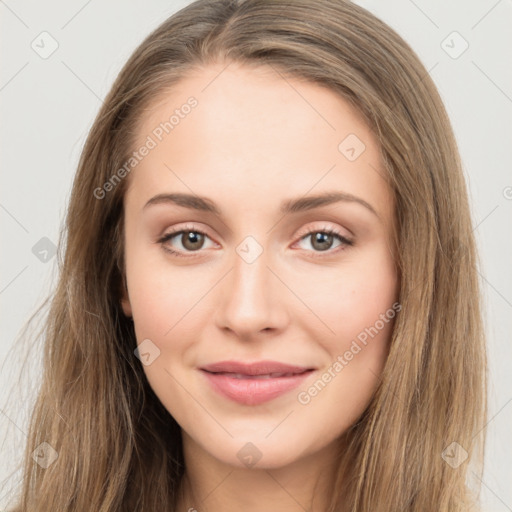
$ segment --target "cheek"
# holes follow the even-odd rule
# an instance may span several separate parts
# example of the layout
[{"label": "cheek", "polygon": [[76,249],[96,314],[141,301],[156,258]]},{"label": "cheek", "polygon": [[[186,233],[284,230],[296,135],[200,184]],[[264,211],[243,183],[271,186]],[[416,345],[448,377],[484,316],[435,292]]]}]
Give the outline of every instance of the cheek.
[{"label": "cheek", "polygon": [[[370,253],[371,258],[352,259],[344,271],[331,272],[324,282],[323,293],[316,292],[310,295],[312,305],[325,325],[315,322],[316,339],[320,339],[326,356],[325,363],[316,380],[298,396],[298,401],[311,412],[317,408],[327,414],[324,407],[330,411],[332,421],[329,425],[351,425],[366,408],[377,385],[388,354],[390,340],[396,315],[401,308],[397,301],[398,281],[393,260],[384,249],[381,253],[377,251]],[[311,291],[315,289],[311,281]],[[324,334],[320,337],[321,330]]]},{"label": "cheek", "polygon": [[[138,340],[152,336],[157,340],[164,340],[171,337],[174,331],[190,320],[187,316],[192,307],[204,296],[208,289],[208,276],[200,271],[193,271],[178,267],[173,267],[159,249],[153,248],[149,250],[133,251],[127,259],[127,269],[129,296]],[[195,317],[200,309],[196,306],[192,313]]]},{"label": "cheek", "polygon": [[184,381],[181,371],[190,345],[190,339],[194,339],[194,333],[190,330],[197,328],[200,304],[194,305],[204,293],[204,289],[196,281],[184,278],[184,273],[179,271],[171,272],[157,264],[142,264],[140,259],[138,267],[135,259],[129,284],[130,296],[137,344],[149,342],[150,352],[155,355],[149,364],[144,364],[143,369],[150,385],[166,408],[177,418],[181,418],[179,413],[190,406],[188,394],[184,393],[180,383]]},{"label": "cheek", "polygon": [[136,336],[138,344],[150,339],[150,345],[158,355],[150,365],[144,365],[144,370],[151,386],[157,393],[168,410],[175,410],[188,404],[180,401],[187,396],[179,391],[184,369],[190,367],[194,341],[199,339],[205,324],[212,316],[209,291],[213,288],[219,277],[207,268],[172,266],[167,259],[156,251],[141,251],[133,251],[127,261],[128,286]]},{"label": "cheek", "polygon": [[[375,249],[348,255],[342,266],[336,269],[327,269],[320,281],[316,275],[309,280],[303,281],[307,287],[308,302],[332,333],[331,340],[338,340],[342,349],[344,342],[375,324],[381,317],[394,303],[398,294],[398,281],[394,262],[385,245],[376,244]],[[379,321],[380,330],[384,329]]]}]

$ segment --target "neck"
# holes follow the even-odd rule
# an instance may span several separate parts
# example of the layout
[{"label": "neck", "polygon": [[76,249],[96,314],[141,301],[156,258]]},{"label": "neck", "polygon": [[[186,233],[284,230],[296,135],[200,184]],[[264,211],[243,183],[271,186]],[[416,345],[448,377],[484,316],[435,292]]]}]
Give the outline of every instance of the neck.
[{"label": "neck", "polygon": [[307,455],[286,466],[274,468],[256,467],[251,468],[230,466],[214,458],[200,447],[184,433],[184,453],[186,470],[182,480],[177,511],[190,512],[231,512],[243,510],[247,512],[260,512],[264,510],[278,510],[282,512],[325,512],[329,506],[337,469],[335,455],[338,451],[334,445],[330,445],[311,455]]}]

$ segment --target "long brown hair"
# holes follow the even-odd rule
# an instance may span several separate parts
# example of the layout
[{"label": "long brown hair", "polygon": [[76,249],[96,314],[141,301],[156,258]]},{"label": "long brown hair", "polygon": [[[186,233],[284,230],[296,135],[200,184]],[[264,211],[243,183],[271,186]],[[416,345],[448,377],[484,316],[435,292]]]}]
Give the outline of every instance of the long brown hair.
[{"label": "long brown hair", "polygon": [[[118,180],[107,193],[97,193],[129,159],[144,110],[195,67],[220,62],[271,66],[280,73],[326,86],[356,107],[380,141],[382,160],[395,196],[401,312],[396,319],[388,359],[372,402],[347,435],[329,511],[454,512],[466,510],[477,501],[466,481],[471,463],[481,472],[486,411],[486,360],[475,252],[467,194],[456,143],[447,114],[432,79],[414,52],[392,29],[363,8],[344,0],[197,0],[168,19],[144,40],[120,72],[93,124],[79,161],[60,247],[63,252],[59,278],[45,326],[44,375],[31,422],[18,511],[137,511],[174,510],[184,466],[179,426],[153,393],[133,352],[136,346],[133,323],[124,316],[119,302],[124,283],[123,238],[123,200],[127,179]],[[59,456],[47,469],[36,463],[31,453],[45,441]]]}]

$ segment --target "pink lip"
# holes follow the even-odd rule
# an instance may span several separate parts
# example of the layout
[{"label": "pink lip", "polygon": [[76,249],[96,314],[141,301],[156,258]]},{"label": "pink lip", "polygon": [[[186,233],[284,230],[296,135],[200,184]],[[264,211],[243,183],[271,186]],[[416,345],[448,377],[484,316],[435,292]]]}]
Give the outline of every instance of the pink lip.
[{"label": "pink lip", "polygon": [[[273,399],[297,387],[310,375],[314,368],[303,367],[285,364],[273,361],[264,361],[253,363],[244,363],[233,361],[226,361],[205,366],[200,369],[207,378],[213,389],[224,396],[244,405],[257,405]],[[267,376],[271,374],[287,374],[283,375]]]}]

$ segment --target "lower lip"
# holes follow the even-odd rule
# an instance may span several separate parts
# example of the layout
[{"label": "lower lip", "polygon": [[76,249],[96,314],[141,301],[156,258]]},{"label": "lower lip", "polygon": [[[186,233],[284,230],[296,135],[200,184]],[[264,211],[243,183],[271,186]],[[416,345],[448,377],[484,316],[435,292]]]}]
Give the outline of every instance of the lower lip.
[{"label": "lower lip", "polygon": [[263,378],[238,378],[219,373],[212,373],[201,370],[208,380],[215,391],[228,398],[241,404],[248,405],[257,405],[271,400],[297,387],[314,372],[312,370],[297,374],[285,377]]}]

